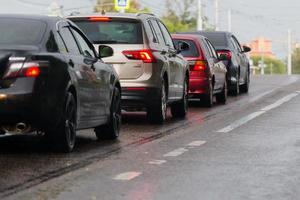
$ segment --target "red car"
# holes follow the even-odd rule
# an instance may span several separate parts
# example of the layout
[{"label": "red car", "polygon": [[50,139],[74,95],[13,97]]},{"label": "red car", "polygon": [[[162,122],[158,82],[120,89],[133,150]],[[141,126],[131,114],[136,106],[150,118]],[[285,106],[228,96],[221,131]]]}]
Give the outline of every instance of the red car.
[{"label": "red car", "polygon": [[210,107],[213,105],[214,97],[215,96],[218,103],[226,104],[227,98],[227,86],[226,77],[227,71],[223,61],[227,59],[226,55],[221,54],[220,56],[217,54],[213,46],[210,41],[206,38],[202,36],[198,35],[179,34],[175,34],[171,36],[176,46],[180,46],[182,42],[183,43],[187,43],[189,45],[189,49],[181,52],[181,53],[189,63],[190,68],[189,87],[189,96],[192,98],[198,98],[205,106]]}]

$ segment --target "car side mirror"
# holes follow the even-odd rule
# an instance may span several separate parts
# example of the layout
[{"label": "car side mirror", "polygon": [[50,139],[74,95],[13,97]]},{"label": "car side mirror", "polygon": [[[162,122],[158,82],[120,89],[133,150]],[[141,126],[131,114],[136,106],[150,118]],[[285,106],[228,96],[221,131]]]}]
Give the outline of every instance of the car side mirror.
[{"label": "car side mirror", "polygon": [[251,51],[251,48],[247,46],[243,46],[243,52],[246,53]]},{"label": "car side mirror", "polygon": [[219,58],[220,61],[224,61],[228,60],[227,57],[227,55],[225,54],[221,54],[220,53]]},{"label": "car side mirror", "polygon": [[178,43],[178,46],[177,53],[181,53],[180,52],[189,50],[190,46],[188,43],[181,41]]},{"label": "car side mirror", "polygon": [[104,45],[100,45],[98,49],[99,57],[100,58],[110,57],[113,56],[114,53],[112,48],[108,46]]}]

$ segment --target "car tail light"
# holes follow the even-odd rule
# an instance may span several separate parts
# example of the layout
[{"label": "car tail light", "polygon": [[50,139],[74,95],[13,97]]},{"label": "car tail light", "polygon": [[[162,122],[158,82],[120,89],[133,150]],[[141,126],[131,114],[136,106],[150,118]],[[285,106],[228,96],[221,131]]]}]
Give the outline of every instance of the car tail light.
[{"label": "car tail light", "polygon": [[203,60],[198,60],[200,61],[195,61],[191,63],[190,64],[190,70],[193,71],[204,71],[206,70],[207,62]]},{"label": "car tail light", "polygon": [[156,61],[151,50],[150,50],[144,49],[146,50],[126,50],[122,52],[128,59],[135,60],[141,60],[145,63],[152,63],[156,62]]},{"label": "car tail light", "polygon": [[221,54],[225,54],[227,58],[227,60],[231,60],[232,55],[231,51],[227,50],[221,50],[217,51],[217,52],[220,57]]},{"label": "car tail light", "polygon": [[15,62],[10,64],[8,69],[4,76],[4,78],[8,78],[25,77],[38,77],[40,74],[41,73],[40,68],[40,64],[36,62],[27,62],[23,63],[19,62]]},{"label": "car tail light", "polygon": [[107,22],[111,21],[111,18],[107,17],[89,17],[89,21],[105,22]]},{"label": "car tail light", "polygon": [[40,68],[36,66],[31,66],[33,67],[30,67],[26,69],[25,70],[25,77],[38,77],[40,74]]}]

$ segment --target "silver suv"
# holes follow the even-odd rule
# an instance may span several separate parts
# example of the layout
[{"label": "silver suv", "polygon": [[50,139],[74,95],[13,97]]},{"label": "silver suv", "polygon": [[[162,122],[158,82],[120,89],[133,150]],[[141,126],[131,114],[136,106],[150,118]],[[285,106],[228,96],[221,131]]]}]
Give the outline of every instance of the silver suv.
[{"label": "silver suv", "polygon": [[114,56],[103,59],[106,63],[112,64],[119,76],[121,82],[122,92],[122,109],[129,111],[134,111],[146,109],[149,120],[154,123],[163,123],[166,118],[167,106],[170,105],[172,116],[179,118],[184,118],[187,111],[187,97],[189,81],[189,71],[188,64],[180,54],[180,50],[187,50],[189,45],[182,43],[179,50],[175,48],[173,41],[165,25],[155,16],[151,14],[131,14],[109,13],[104,15],[98,14],[76,16],[67,17],[77,24],[87,35],[94,44],[98,50],[108,46],[112,47],[114,51]]}]

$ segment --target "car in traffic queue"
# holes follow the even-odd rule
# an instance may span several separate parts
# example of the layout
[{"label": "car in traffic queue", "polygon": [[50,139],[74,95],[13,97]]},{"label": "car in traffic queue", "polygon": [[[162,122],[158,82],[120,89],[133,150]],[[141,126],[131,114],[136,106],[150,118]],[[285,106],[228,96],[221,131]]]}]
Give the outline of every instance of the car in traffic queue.
[{"label": "car in traffic queue", "polygon": [[[172,116],[178,118],[185,118],[188,107],[187,103],[188,99],[189,71],[188,63],[184,59],[174,45],[171,37],[166,27],[161,20],[152,14],[143,13],[133,14],[111,13],[104,14],[78,15],[67,17],[79,26],[87,35],[97,48],[101,49],[101,45],[107,45],[113,48],[114,52],[114,56],[103,59],[107,63],[112,64],[119,75],[122,89],[122,108],[127,111],[139,111],[146,110],[149,121],[157,124],[161,124],[165,121],[167,114],[167,106],[171,107]],[[183,44],[180,49],[188,48],[188,45]]]},{"label": "car in traffic queue", "polygon": [[121,113],[120,102],[121,90],[118,76],[112,67],[100,60],[106,56],[112,56],[113,52],[110,47],[102,48],[99,56],[91,43],[80,29],[71,21],[57,17],[26,15],[7,15],[1,14],[0,20],[0,134],[23,134],[35,131],[44,133],[46,138],[60,151],[69,152],[73,150],[76,140],[76,130],[94,128],[97,138],[115,139],[119,136],[121,121]]},{"label": "car in traffic queue", "polygon": [[196,32],[188,32],[185,34],[198,34],[208,38],[211,42],[215,48],[218,54],[226,54],[227,58],[224,62],[227,68],[228,73],[227,74],[227,80],[229,92],[233,95],[237,96],[240,92],[244,93],[248,93],[249,88],[250,84],[250,67],[249,60],[246,54],[251,51],[251,48],[244,46],[242,48],[239,42],[235,35],[229,32],[217,31],[212,32],[204,31],[200,31]]},{"label": "car in traffic queue", "polygon": [[188,44],[189,46],[188,50],[182,50],[181,53],[188,62],[190,67],[189,94],[190,98],[199,99],[201,103],[207,107],[212,107],[214,100],[215,95],[217,103],[225,104],[227,100],[227,80],[226,82],[227,71],[226,67],[223,62],[226,58],[226,54],[218,55],[216,51],[211,43],[207,38],[200,35],[177,34],[173,34],[172,37],[174,41],[176,46],[180,46],[183,42]]}]

